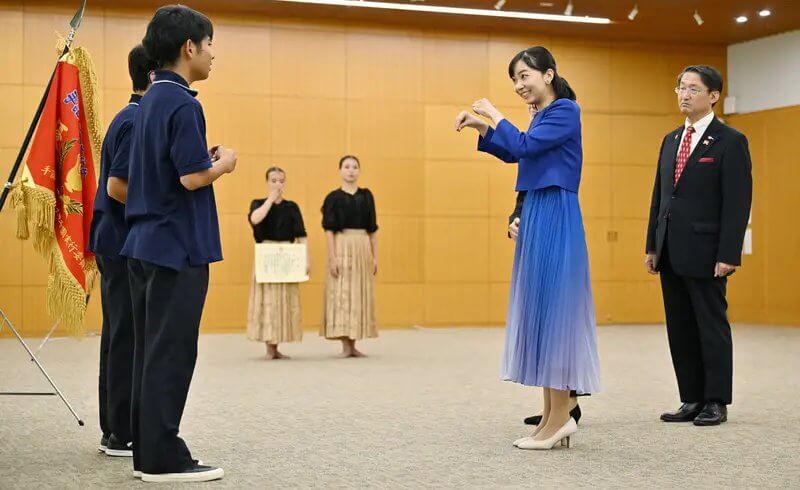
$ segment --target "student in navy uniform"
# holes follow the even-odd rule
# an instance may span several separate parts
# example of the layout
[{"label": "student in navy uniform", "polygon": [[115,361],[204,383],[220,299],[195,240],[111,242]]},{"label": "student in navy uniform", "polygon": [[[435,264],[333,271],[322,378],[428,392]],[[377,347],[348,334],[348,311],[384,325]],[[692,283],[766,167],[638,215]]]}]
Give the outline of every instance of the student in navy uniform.
[{"label": "student in navy uniform", "polygon": [[101,298],[103,315],[99,375],[99,415],[102,434],[100,450],[111,456],[133,456],[128,443],[132,440],[130,424],[131,391],[134,337],[126,258],[119,255],[128,231],[125,221],[125,209],[132,123],[140,100],[150,84],[150,74],[156,67],[142,45],[138,45],[129,52],[128,65],[133,91],[128,104],[112,120],[103,142],[101,157],[101,170],[90,233],[89,249],[94,252],[101,275]]},{"label": "student in navy uniform", "polygon": [[326,234],[329,270],[326,278],[324,315],[320,335],[328,339],[342,341],[342,358],[365,356],[356,347],[356,340],[378,337],[374,291],[374,278],[378,269],[377,223],[374,197],[369,189],[359,187],[360,163],[357,157],[348,154],[339,160],[339,168],[342,185],[327,195],[322,206],[322,224]]},{"label": "student in navy uniform", "polygon": [[153,84],[141,101],[133,128],[126,217],[130,230],[121,253],[128,259],[136,342],[134,359],[132,421],[134,475],[151,482],[205,481],[223,478],[223,469],[198,464],[178,434],[185,404],[196,361],[199,326],[209,280],[209,263],[222,260],[218,221],[212,182],[235,169],[237,157],[233,150],[219,146],[208,149],[204,114],[191,83],[208,78],[213,58],[212,48],[213,26],[206,16],[187,7],[172,4],[159,9],[148,25],[142,45],[162,69],[156,72]]}]

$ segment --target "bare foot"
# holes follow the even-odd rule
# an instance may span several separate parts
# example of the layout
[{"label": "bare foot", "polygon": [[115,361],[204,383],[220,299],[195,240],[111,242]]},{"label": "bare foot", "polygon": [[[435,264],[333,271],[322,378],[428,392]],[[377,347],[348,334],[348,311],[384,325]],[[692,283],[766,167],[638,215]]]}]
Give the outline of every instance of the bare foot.
[{"label": "bare foot", "polygon": [[347,350],[343,350],[337,357],[343,359],[353,357],[353,355],[352,351]]},{"label": "bare foot", "polygon": [[365,354],[354,348],[351,354],[351,358],[352,357],[358,358],[367,357]]},{"label": "bare foot", "polygon": [[290,357],[286,356],[279,352],[277,344],[267,344],[266,354],[265,359],[267,360],[271,360],[290,359]]}]

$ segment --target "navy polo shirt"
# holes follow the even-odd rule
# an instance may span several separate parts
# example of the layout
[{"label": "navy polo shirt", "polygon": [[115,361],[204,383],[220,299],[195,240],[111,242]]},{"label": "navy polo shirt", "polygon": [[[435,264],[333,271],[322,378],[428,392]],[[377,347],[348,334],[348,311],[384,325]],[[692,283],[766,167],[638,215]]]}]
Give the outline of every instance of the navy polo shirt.
[{"label": "navy polo shirt", "polygon": [[128,180],[131,133],[132,124],[142,97],[134,93],[130,99],[129,104],[118,113],[111,122],[103,142],[101,154],[101,171],[94,203],[93,217],[90,230],[89,245],[89,250],[110,260],[120,259],[119,254],[128,233],[128,228],[125,222],[125,205],[111,198],[107,192],[107,184],[110,176]]},{"label": "navy polo shirt", "polygon": [[201,104],[196,99],[197,92],[191,89],[182,77],[171,71],[161,70],[156,72],[156,79],[143,97],[133,123],[127,198],[125,214],[130,230],[122,250],[121,255],[177,270],[222,260],[218,220],[213,189],[211,184],[190,192],[181,183],[179,177],[211,168],[212,164],[208,152],[205,120]]}]

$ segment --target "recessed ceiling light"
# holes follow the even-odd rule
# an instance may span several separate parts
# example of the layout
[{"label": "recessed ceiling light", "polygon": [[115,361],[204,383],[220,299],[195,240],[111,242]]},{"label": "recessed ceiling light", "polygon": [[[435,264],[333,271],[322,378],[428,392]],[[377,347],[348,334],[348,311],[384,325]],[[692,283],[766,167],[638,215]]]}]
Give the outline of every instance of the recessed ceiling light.
[{"label": "recessed ceiling light", "polygon": [[634,5],[633,9],[630,11],[628,15],[628,19],[632,21],[635,19],[639,12],[638,5]]},{"label": "recessed ceiling light", "polygon": [[549,8],[554,6],[554,3],[550,2],[539,2],[539,5],[543,7]]},{"label": "recessed ceiling light", "polygon": [[704,22],[704,21],[700,15],[697,10],[696,10],[693,15],[693,17],[698,26],[701,26]]},{"label": "recessed ceiling light", "polygon": [[506,2],[506,0],[498,0],[494,6],[494,7],[496,10],[500,10],[502,9]]},{"label": "recessed ceiling light", "polygon": [[741,16],[739,16],[735,19],[737,23],[745,23],[748,21],[748,17],[743,15]]},{"label": "recessed ceiling light", "polygon": [[771,11],[768,9],[764,9],[760,11],[759,12],[759,16],[762,17],[767,17],[771,15]]},{"label": "recessed ceiling light", "polygon": [[564,15],[567,16],[571,16],[574,8],[571,0],[570,0],[564,12]]}]

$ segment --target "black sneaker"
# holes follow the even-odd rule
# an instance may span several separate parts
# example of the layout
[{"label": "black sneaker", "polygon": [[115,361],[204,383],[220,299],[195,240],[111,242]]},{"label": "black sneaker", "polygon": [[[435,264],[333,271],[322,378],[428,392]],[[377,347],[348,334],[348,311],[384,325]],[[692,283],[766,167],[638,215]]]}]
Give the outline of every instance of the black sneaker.
[{"label": "black sneaker", "polygon": [[[134,478],[141,479],[142,477],[142,471],[140,470],[134,469],[132,474]],[[196,465],[203,465],[203,462],[199,460],[193,459],[193,464]]]},{"label": "black sneaker", "polygon": [[106,451],[105,451],[108,456],[119,457],[133,457],[132,443],[128,442],[126,443],[122,442],[113,434],[109,437]]},{"label": "black sneaker", "polygon": [[98,447],[98,451],[101,452],[106,452],[108,443],[109,436],[108,436],[104,434],[101,436],[101,440]]},{"label": "black sneaker", "polygon": [[222,479],[224,476],[224,469],[198,464],[181,472],[173,473],[166,473],[156,474],[142,473],[142,481],[147,482],[201,482]]}]

